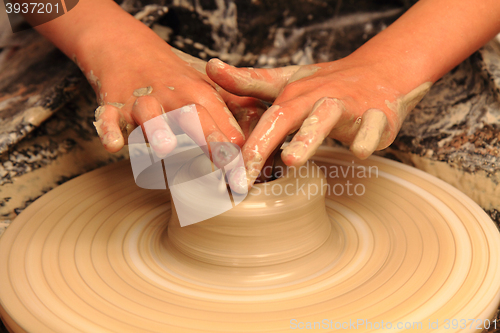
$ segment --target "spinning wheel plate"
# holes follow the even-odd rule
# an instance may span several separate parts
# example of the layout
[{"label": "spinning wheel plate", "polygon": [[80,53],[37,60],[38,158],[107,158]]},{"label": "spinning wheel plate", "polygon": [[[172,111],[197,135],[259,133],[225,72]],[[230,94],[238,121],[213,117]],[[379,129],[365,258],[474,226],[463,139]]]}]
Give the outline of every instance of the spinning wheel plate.
[{"label": "spinning wheel plate", "polygon": [[[289,272],[297,272],[287,279],[279,279],[264,268],[255,276],[245,278],[245,268],[217,266],[191,259],[175,251],[166,240],[167,222],[170,216],[170,198],[166,191],[142,190],[135,185],[128,160],[83,175],[60,186],[30,205],[7,230],[0,240],[0,296],[2,318],[13,332],[278,332],[320,322],[323,331],[345,328],[346,323],[356,322],[356,329],[364,331],[387,327],[395,333],[416,324],[419,331],[437,331],[428,324],[439,321],[438,331],[475,331],[476,327],[445,327],[445,319],[488,319],[493,316],[500,299],[500,236],[493,222],[473,201],[451,186],[423,172],[396,162],[376,157],[361,162],[344,150],[322,147],[312,159],[320,166],[345,173],[345,178],[327,177],[330,193],[326,197],[327,212],[332,226],[328,240],[334,247],[322,246],[316,250],[319,261],[300,259],[281,264]],[[346,170],[354,165],[377,168],[377,176],[361,177]],[[347,182],[364,185],[364,194],[338,196],[341,186],[346,189]]]}]

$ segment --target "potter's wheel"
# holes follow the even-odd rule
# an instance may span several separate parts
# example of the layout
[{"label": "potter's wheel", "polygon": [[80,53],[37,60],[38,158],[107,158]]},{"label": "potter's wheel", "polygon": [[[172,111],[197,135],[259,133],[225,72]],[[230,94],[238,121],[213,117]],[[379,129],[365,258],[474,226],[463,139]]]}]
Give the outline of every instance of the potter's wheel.
[{"label": "potter's wheel", "polygon": [[[301,193],[288,199],[253,197],[239,206],[254,223],[243,220],[235,224],[220,220],[181,228],[172,222],[166,228],[171,212],[167,191],[144,190],[136,187],[127,161],[85,174],[55,189],[28,207],[7,230],[0,240],[0,297],[3,319],[13,332],[281,332],[319,321],[323,331],[354,328],[364,332],[389,327],[394,333],[411,327],[423,331],[480,331],[493,316],[500,299],[500,235],[489,217],[466,196],[447,184],[423,172],[382,158],[373,157],[365,161],[355,160],[356,165],[378,167],[378,176],[365,177],[327,178],[332,192],[326,196],[326,211],[321,196],[306,199]],[[348,152],[324,147],[313,158],[320,167],[340,166],[336,170],[345,174],[354,159]],[[364,186],[364,195],[335,195],[347,181]],[[473,326],[468,319],[477,319]],[[279,220],[282,215],[290,222]],[[466,328],[460,323],[466,318]]]}]

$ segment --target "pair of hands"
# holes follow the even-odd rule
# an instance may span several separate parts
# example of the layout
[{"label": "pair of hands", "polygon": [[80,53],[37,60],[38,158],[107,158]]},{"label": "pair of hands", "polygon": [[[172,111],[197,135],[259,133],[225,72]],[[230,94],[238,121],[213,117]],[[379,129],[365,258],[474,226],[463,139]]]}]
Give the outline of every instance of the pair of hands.
[{"label": "pair of hands", "polygon": [[[107,67],[106,74],[95,86],[102,105],[96,113],[96,126],[105,148],[112,152],[120,150],[124,143],[124,128],[134,127],[162,114],[164,110],[173,110],[189,104],[195,104],[205,137],[197,137],[188,118],[179,119],[178,125],[199,144],[205,142],[231,142],[241,147],[246,169],[246,178],[241,173],[231,179],[236,183],[233,188],[245,188],[253,184],[267,159],[288,135],[298,130],[292,141],[282,153],[282,158],[286,165],[297,166],[304,164],[328,135],[351,146],[353,153],[360,158],[366,158],[376,150],[385,148],[393,141],[412,103],[402,103],[401,93],[394,89],[382,70],[375,64],[349,57],[334,62],[305,66],[292,66],[274,69],[234,68],[214,58],[207,63],[169,47],[164,52],[149,55],[147,59],[134,58],[125,73],[119,68]],[[156,122],[147,128],[151,146],[158,155],[165,155],[175,148],[176,142],[172,129],[164,122]],[[124,82],[133,82],[134,92],[119,88]],[[274,103],[268,110],[261,100]]]}]

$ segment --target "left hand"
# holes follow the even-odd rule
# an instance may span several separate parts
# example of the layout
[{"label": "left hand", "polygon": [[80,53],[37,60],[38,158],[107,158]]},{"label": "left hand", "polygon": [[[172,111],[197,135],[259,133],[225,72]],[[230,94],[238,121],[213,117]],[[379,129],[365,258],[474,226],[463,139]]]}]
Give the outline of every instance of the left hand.
[{"label": "left hand", "polygon": [[361,59],[350,56],[337,61],[305,66],[292,66],[274,69],[235,68],[213,58],[207,65],[207,75],[224,89],[237,95],[250,96],[273,102],[273,106],[265,112],[244,145],[242,151],[249,177],[249,187],[253,184],[266,160],[272,152],[289,134],[299,130],[282,154],[283,161],[288,165],[298,166],[304,164],[314,153],[325,137],[329,136],[349,145],[356,156],[363,159],[369,156],[376,150],[383,149],[393,142],[407,113],[417,104],[430,87],[429,81],[406,95],[396,87],[383,64],[367,59]]}]

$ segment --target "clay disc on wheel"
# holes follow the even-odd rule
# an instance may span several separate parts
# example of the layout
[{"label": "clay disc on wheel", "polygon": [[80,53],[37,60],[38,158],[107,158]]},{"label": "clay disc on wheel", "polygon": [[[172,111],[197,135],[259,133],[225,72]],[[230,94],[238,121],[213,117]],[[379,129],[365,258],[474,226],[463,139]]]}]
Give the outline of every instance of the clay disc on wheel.
[{"label": "clay disc on wheel", "polygon": [[[0,299],[3,319],[13,332],[283,332],[291,329],[312,328],[330,331],[341,329],[372,331],[379,329],[457,332],[468,332],[499,324],[490,321],[500,300],[500,236],[491,219],[470,199],[449,185],[419,170],[376,156],[362,162],[343,150],[322,147],[312,159],[327,173],[326,207],[331,224],[330,248],[325,245],[317,249],[324,258],[321,270],[301,258],[285,263],[290,272],[296,271],[297,278],[266,279],[266,269],[262,270],[259,284],[245,278],[245,267],[228,268],[196,261],[175,252],[165,239],[171,211],[168,191],[139,189],[134,182],[128,161],[95,170],[61,185],[32,204],[12,223],[0,240]],[[235,275],[244,282],[233,284]]]}]

